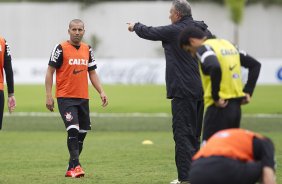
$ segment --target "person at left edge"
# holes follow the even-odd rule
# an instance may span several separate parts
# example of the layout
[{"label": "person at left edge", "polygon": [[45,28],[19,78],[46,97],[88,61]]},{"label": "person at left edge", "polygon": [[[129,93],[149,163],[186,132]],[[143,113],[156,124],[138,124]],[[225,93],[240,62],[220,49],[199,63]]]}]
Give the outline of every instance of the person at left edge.
[{"label": "person at left edge", "polygon": [[83,147],[83,142],[86,136],[87,131],[91,129],[89,110],[88,81],[88,75],[92,84],[99,94],[102,101],[102,106],[105,107],[108,103],[108,99],[103,89],[98,76],[95,70],[97,68],[95,62],[92,48],[87,44],[82,42],[82,39],[85,32],[84,23],[79,19],[75,19],[71,21],[70,20],[68,32],[71,39],[55,46],[50,58],[49,65],[47,70],[45,82],[46,92],[46,106],[50,111],[54,111],[54,101],[52,95],[53,75],[56,70],[56,94],[59,110],[67,131],[67,144],[70,156],[68,169],[65,175],[67,177],[83,177],[85,173],[79,161],[79,156]]},{"label": "person at left edge", "polygon": [[14,96],[14,81],[12,65],[12,61],[10,52],[10,48],[6,41],[3,37],[0,36],[0,129],[2,129],[2,123],[4,108],[4,75],[3,68],[5,71],[6,79],[8,90],[8,108],[10,113],[12,113],[14,110],[16,106],[16,100]]}]

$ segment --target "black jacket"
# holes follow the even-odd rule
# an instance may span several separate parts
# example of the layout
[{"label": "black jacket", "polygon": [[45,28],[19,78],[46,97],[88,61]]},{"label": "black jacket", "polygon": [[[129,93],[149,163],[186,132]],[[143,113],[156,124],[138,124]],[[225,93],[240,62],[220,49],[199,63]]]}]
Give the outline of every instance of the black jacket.
[{"label": "black jacket", "polygon": [[198,99],[202,99],[203,91],[198,67],[197,60],[193,58],[190,54],[184,51],[179,45],[178,38],[180,33],[185,27],[190,26],[197,26],[205,29],[208,27],[202,22],[194,21],[191,16],[185,16],[180,20],[176,23],[170,25],[157,27],[149,27],[140,23],[135,23],[134,30],[139,37],[149,40],[156,41],[162,41],[162,45],[164,49],[166,61],[166,80],[167,98],[171,99],[175,97],[184,98]]}]

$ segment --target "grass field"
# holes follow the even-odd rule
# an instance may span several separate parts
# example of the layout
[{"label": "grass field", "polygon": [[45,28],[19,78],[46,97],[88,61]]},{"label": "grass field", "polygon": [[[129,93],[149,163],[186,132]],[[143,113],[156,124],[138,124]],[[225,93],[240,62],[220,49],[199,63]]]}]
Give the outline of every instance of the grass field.
[{"label": "grass field", "polygon": [[[0,133],[0,184],[39,184],[67,183],[74,184],[78,183],[89,184],[115,183],[120,184],[166,184],[176,178],[176,170],[174,162],[174,144],[171,131],[170,102],[165,99],[165,86],[105,86],[110,102],[109,107],[104,109],[100,107],[100,101],[92,90],[91,94],[96,100],[91,100],[91,111],[101,113],[130,113],[134,112],[149,113],[167,113],[167,116],[105,116],[91,117],[93,129],[86,138],[84,150],[81,156],[81,161],[87,174],[85,178],[77,179],[64,178],[68,154],[66,144],[66,137],[64,127],[59,116],[46,116],[38,117],[14,115],[4,117],[3,129]],[[280,166],[282,162],[282,115],[282,100],[281,96],[282,86],[259,86],[256,90],[251,104],[243,108],[244,113],[249,115],[242,118],[242,127],[252,130],[257,131],[272,138],[276,146],[277,172],[277,183],[282,183],[282,170]],[[45,95],[43,86],[16,86],[17,112],[45,112]],[[146,139],[154,141],[153,145],[142,145],[141,142]],[[271,116],[254,116],[258,113],[271,114]]]},{"label": "grass field", "polygon": [[[165,99],[166,97],[165,86],[149,85],[117,85],[113,86],[104,86],[105,90],[109,98],[109,106],[105,109],[100,106],[101,103],[99,98],[92,87],[90,90],[90,107],[92,112],[121,113],[141,112],[142,113],[156,113],[161,112],[170,113],[170,101]],[[255,91],[252,99],[252,103],[243,107],[244,113],[278,113],[282,114],[282,99],[281,97],[282,85],[278,85],[274,86],[258,86]],[[15,90],[17,101],[17,112],[47,112],[45,105],[45,88],[41,85],[15,85]]]}]

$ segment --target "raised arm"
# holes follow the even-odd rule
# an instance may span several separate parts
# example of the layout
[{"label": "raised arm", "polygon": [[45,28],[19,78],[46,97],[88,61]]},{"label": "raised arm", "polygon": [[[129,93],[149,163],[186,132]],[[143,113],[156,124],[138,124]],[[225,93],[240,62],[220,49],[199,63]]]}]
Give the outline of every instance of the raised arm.
[{"label": "raised arm", "polygon": [[174,30],[173,25],[161,26],[157,27],[147,26],[143,24],[139,23],[128,23],[128,30],[131,32],[135,31],[136,34],[140,37],[144,39],[155,41],[163,41],[167,42],[174,38],[174,36],[172,39],[172,34]]}]

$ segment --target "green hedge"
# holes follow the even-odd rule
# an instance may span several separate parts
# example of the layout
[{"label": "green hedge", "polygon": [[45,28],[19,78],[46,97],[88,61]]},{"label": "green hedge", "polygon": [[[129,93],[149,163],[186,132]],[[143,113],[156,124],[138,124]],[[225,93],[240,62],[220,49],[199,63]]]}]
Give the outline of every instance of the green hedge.
[{"label": "green hedge", "polygon": [[[273,5],[278,4],[282,5],[282,0],[244,0],[247,2],[247,6],[249,4],[262,3],[266,5]],[[205,2],[213,2],[218,3],[223,5],[225,0],[189,0],[192,2],[200,2],[198,1]]]},{"label": "green hedge", "polygon": [[[116,2],[118,0],[0,0],[0,2],[81,2],[85,4],[91,4],[101,2],[110,1],[114,1]],[[247,4],[262,3],[266,5],[277,4],[278,4],[282,5],[282,0],[246,0],[247,2]],[[205,2],[213,2],[221,4],[224,4],[224,0],[187,0],[190,2],[200,2],[198,1]],[[136,0],[121,0],[124,1],[138,1]],[[157,1],[155,0],[141,0],[144,1]],[[170,0],[162,0],[165,1],[172,1]]]}]

